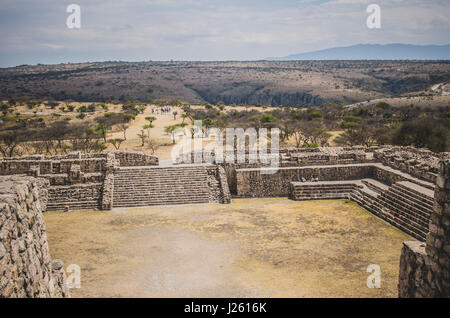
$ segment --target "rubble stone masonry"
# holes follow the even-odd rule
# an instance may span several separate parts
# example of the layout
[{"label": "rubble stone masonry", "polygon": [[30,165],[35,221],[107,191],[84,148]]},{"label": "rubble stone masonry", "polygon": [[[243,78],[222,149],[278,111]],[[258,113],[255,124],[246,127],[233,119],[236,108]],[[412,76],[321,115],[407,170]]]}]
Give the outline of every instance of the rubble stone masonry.
[{"label": "rubble stone masonry", "polygon": [[0,176],[0,298],[31,297],[69,297],[69,293],[65,283],[65,273],[62,266],[62,262],[57,260],[51,261],[42,212],[46,210],[47,200],[47,190],[49,182],[45,179],[23,176]]},{"label": "rubble stone masonry", "polygon": [[441,161],[439,173],[437,177],[436,182],[433,212],[430,217],[429,230],[426,243],[412,242],[405,242],[402,251],[400,262],[399,287],[399,297],[450,297],[450,160],[446,159]]}]

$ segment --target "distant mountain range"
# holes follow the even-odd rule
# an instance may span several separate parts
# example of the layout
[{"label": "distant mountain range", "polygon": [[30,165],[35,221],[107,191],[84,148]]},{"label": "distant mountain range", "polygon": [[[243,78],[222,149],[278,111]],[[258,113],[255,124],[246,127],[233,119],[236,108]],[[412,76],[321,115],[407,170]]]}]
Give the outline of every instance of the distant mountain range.
[{"label": "distant mountain range", "polygon": [[301,60],[450,60],[450,45],[420,45],[398,44],[389,44],[385,45],[375,44],[359,44],[353,46],[332,48],[310,52],[289,55],[285,57],[272,58],[268,58],[265,60],[278,61]]}]

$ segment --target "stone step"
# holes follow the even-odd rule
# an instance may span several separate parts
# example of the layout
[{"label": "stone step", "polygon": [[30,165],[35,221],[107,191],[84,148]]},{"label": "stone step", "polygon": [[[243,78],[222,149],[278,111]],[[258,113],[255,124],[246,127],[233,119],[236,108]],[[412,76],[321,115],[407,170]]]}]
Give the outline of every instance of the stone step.
[{"label": "stone step", "polygon": [[156,176],[152,175],[152,176],[139,175],[133,176],[129,175],[125,176],[116,176],[115,179],[123,181],[132,180],[166,180],[181,179],[185,179],[185,180],[189,179],[200,180],[207,177],[207,175],[202,176],[191,174],[193,175],[174,175]]},{"label": "stone step", "polygon": [[295,193],[310,193],[329,192],[349,192],[355,190],[354,188],[332,188],[314,189],[298,188],[294,188],[293,191]]},{"label": "stone step", "polygon": [[410,209],[409,207],[401,205],[396,202],[389,199],[385,197],[380,197],[380,202],[381,202],[387,207],[394,210],[399,213],[402,213],[407,218],[414,220],[414,222],[425,228],[428,228],[429,218],[419,215]]},{"label": "stone step", "polygon": [[421,231],[414,228],[410,226],[405,226],[405,223],[401,222],[397,222],[394,218],[393,220],[391,215],[385,212],[378,207],[365,207],[368,211],[375,215],[379,217],[388,223],[400,230],[416,239],[420,240],[421,241],[425,241],[426,237],[426,234]]},{"label": "stone step", "polygon": [[163,195],[176,194],[203,194],[208,193],[210,192],[202,189],[185,189],[187,188],[179,189],[171,187],[169,188],[128,188],[118,189],[114,190],[114,194],[119,194],[117,195],[124,194],[159,194]]},{"label": "stone step", "polygon": [[399,210],[394,207],[383,201],[381,201],[374,205],[377,209],[397,222],[402,224],[416,230],[414,231],[419,231],[424,233],[427,232],[427,227],[423,226],[423,225],[416,222],[413,217],[412,217],[403,211]]},{"label": "stone step", "polygon": [[115,177],[115,180],[124,181],[129,181],[133,180],[134,181],[161,180],[188,180],[190,179],[199,181],[207,177],[206,175],[204,176],[196,176],[192,175],[190,176],[186,176],[182,175],[184,176],[160,176],[162,177],[156,176],[135,176]]},{"label": "stone step", "polygon": [[115,175],[114,188],[114,196],[113,207],[142,206],[177,204],[200,203],[208,203],[210,194],[208,183],[208,174],[205,166],[196,166],[192,167],[169,167],[147,168],[131,168],[119,169]]},{"label": "stone step", "polygon": [[391,191],[384,192],[381,196],[387,197],[398,205],[407,207],[417,214],[428,219],[429,219],[430,216],[432,212],[432,210],[425,208],[422,206],[420,206],[404,197],[390,190]]},{"label": "stone step", "polygon": [[[417,224],[409,219],[405,220],[404,214],[400,215],[404,218],[403,219],[391,213],[391,211],[387,208],[391,207],[393,209],[389,204],[385,202],[381,199],[381,195],[373,196],[373,190],[370,194],[370,190],[364,189],[365,190],[356,191],[352,193],[352,199],[365,209],[406,233],[419,240],[423,241],[426,239],[426,235],[427,227]],[[394,211],[398,214],[400,212]]]},{"label": "stone step", "polygon": [[178,179],[187,180],[191,179],[195,180],[199,180],[199,181],[207,177],[205,176],[186,176],[182,175],[184,176],[160,176],[162,177],[156,176],[135,176],[115,177],[115,180],[123,181],[134,180],[138,181],[140,180],[144,181],[149,180],[169,180]]},{"label": "stone step", "polygon": [[417,225],[413,222],[412,224],[409,220],[407,223],[404,219],[392,214],[392,211],[388,207],[390,206],[381,200],[376,200],[370,205],[372,206],[364,207],[372,213],[398,228],[404,232],[410,235],[419,240],[424,241],[426,237],[427,230],[424,231],[423,227]]},{"label": "stone step", "polygon": [[129,174],[138,173],[159,174],[177,173],[188,172],[192,173],[192,172],[196,173],[197,172],[205,172],[207,168],[203,167],[199,168],[181,167],[174,167],[176,168],[171,167],[149,168],[139,168],[135,167],[137,168],[119,168],[116,173],[124,174],[131,173]]},{"label": "stone step", "polygon": [[144,193],[140,195],[124,194],[126,193],[122,194],[118,194],[114,199],[114,201],[131,200],[141,200],[139,199],[148,200],[161,199],[170,198],[168,199],[176,198],[180,198],[186,199],[193,198],[204,198],[207,196],[203,194],[199,195],[194,195],[186,193],[184,194],[175,193],[167,195],[168,194],[162,194],[158,195],[151,193]]},{"label": "stone step", "polygon": [[427,202],[416,197],[411,196],[405,191],[400,190],[400,188],[393,187],[388,191],[390,192],[405,200],[410,204],[415,206],[415,207],[419,209],[423,209],[430,213],[434,210],[432,205],[430,206]]},{"label": "stone step", "polygon": [[349,199],[349,195],[347,194],[320,194],[322,195],[303,196],[298,196],[293,199],[296,201],[305,201],[309,200],[328,199]]},{"label": "stone step", "polygon": [[391,215],[386,213],[381,210],[378,211],[382,211],[377,215],[387,222],[391,224],[405,233],[422,242],[426,240],[426,236],[427,234],[411,225],[404,222],[400,221],[397,219],[393,219]]},{"label": "stone step", "polygon": [[389,208],[389,210],[392,210],[400,215],[406,219],[409,220],[415,224],[423,231],[427,231],[428,227],[429,219],[424,218],[411,211],[408,207],[406,207],[399,205],[391,200],[387,199],[384,197],[380,197],[380,200],[385,208]]},{"label": "stone step", "polygon": [[207,184],[203,183],[167,183],[147,182],[149,183],[145,183],[141,184],[137,183],[133,184],[131,183],[124,185],[122,185],[115,183],[114,189],[131,189],[135,188],[142,189],[177,189],[179,190],[186,189],[192,190],[196,189],[200,189],[205,188],[200,186],[207,186]]},{"label": "stone step", "polygon": [[403,193],[401,194],[406,195],[411,198],[414,198],[415,200],[425,204],[426,205],[432,210],[434,204],[434,200],[427,196],[419,193],[415,191],[411,191],[406,187],[399,185],[401,184],[395,183],[391,188],[397,191]]},{"label": "stone step", "polygon": [[431,206],[434,204],[434,191],[411,182],[405,181],[401,181],[394,184],[393,187],[396,187],[401,188],[408,192],[410,192],[412,196],[417,196],[417,197],[427,201]]},{"label": "stone step", "polygon": [[166,193],[169,192],[208,192],[207,189],[196,187],[190,187],[174,186],[160,185],[162,186],[154,185],[150,186],[138,185],[133,185],[135,186],[117,187],[114,188],[114,192],[123,192],[134,191],[141,192],[145,191]]},{"label": "stone step", "polygon": [[176,180],[172,180],[174,179],[160,181],[158,180],[153,180],[149,179],[141,181],[137,181],[129,180],[125,182],[115,181],[115,184],[120,185],[118,186],[125,185],[131,185],[136,184],[140,185],[153,184],[174,184],[178,185],[187,184],[187,185],[192,184],[201,184],[205,182],[206,182],[206,177],[204,180],[198,181],[189,179],[183,180],[178,179]]},{"label": "stone step", "polygon": [[187,195],[167,196],[151,196],[145,195],[147,196],[124,196],[116,198],[115,202],[136,201],[151,201],[178,200],[204,200],[208,201],[208,197],[206,196],[191,196]]},{"label": "stone step", "polygon": [[114,183],[119,185],[136,184],[142,185],[149,184],[164,184],[168,183],[179,184],[200,184],[204,183],[206,178],[202,180],[183,179],[179,179],[173,180],[175,179],[159,180],[150,179],[140,180],[134,180],[130,179],[126,181],[115,180]]},{"label": "stone step", "polygon": [[315,188],[319,189],[336,188],[347,188],[349,187],[354,188],[358,187],[358,185],[353,183],[341,184],[323,184],[319,182],[315,183],[305,183],[305,184],[298,182],[292,182],[292,186],[295,188],[308,188],[315,189]]},{"label": "stone step", "polygon": [[49,202],[47,205],[47,210],[64,210],[65,206],[69,206],[70,210],[77,209],[89,209],[100,208],[100,204],[99,202],[95,200],[96,201],[69,201],[53,202]]},{"label": "stone step", "polygon": [[171,200],[149,201],[126,201],[114,202],[114,207],[132,207],[145,206],[166,205],[172,205],[191,204],[209,203],[209,200],[202,200],[190,199],[189,201],[183,200]]},{"label": "stone step", "polygon": [[206,173],[207,169],[189,169],[181,168],[170,170],[172,169],[167,168],[164,168],[155,170],[151,169],[144,170],[144,169],[122,170],[117,170],[115,174],[122,175],[159,175],[180,174],[187,173],[191,174],[196,173]]},{"label": "stone step", "polygon": [[386,185],[378,181],[371,179],[361,179],[362,183],[364,184],[370,189],[376,192],[380,193],[389,189],[389,186]]},{"label": "stone step", "polygon": [[358,188],[358,186],[354,184],[350,184],[334,185],[322,185],[318,184],[314,185],[303,185],[300,183],[292,182],[292,187],[296,188],[313,189],[330,189],[349,188]]},{"label": "stone step", "polygon": [[378,198],[379,194],[379,193],[367,187],[364,187],[354,192],[358,192],[364,197],[368,197],[373,200],[376,200]]}]

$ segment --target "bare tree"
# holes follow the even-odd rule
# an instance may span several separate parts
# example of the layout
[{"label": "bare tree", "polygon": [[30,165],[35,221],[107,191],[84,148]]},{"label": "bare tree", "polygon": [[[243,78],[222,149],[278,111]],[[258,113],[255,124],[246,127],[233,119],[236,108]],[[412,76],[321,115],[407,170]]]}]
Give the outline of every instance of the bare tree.
[{"label": "bare tree", "polygon": [[146,135],[144,130],[142,129],[140,133],[137,135],[141,140],[141,146],[144,146],[145,144],[145,140],[147,139],[147,135]]},{"label": "bare tree", "polygon": [[122,143],[123,141],[124,143],[124,139],[119,138],[115,138],[113,139],[109,139],[108,142],[109,143],[113,145],[116,150],[119,150]]},{"label": "bare tree", "polygon": [[155,153],[160,146],[159,143],[158,145],[154,139],[148,139],[148,143],[147,147],[150,151],[150,152],[152,155],[155,154]]},{"label": "bare tree", "polygon": [[18,135],[14,132],[9,132],[0,135],[0,152],[2,153],[3,157],[13,157],[13,156],[18,154],[18,149],[17,149],[20,143],[20,139]]},{"label": "bare tree", "polygon": [[126,140],[126,131],[129,127],[130,126],[126,123],[122,123],[118,125],[119,129],[123,132],[123,139]]}]

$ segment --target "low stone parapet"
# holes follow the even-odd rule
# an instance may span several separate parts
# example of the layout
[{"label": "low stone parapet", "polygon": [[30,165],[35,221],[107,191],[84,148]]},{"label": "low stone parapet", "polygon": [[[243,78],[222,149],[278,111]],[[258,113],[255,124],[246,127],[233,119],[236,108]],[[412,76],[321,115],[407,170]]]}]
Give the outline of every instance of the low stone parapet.
[{"label": "low stone parapet", "polygon": [[158,157],[150,155],[145,154],[141,152],[135,151],[112,151],[115,157],[119,162],[119,166],[156,166],[160,163]]}]

